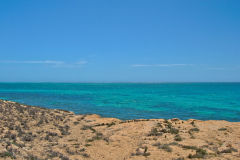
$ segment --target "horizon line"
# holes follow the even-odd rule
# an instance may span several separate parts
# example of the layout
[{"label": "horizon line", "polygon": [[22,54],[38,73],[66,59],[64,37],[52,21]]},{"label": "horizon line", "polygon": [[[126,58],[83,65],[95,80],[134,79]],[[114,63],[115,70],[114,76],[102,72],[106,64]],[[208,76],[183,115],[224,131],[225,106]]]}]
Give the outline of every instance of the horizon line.
[{"label": "horizon line", "polygon": [[13,82],[0,81],[0,83],[91,83],[95,84],[104,83],[156,83],[154,84],[159,83],[240,83],[240,81],[173,81],[157,82],[149,82],[133,81],[111,81],[113,82],[109,81],[110,82],[104,81],[84,81],[80,82],[79,80],[79,82],[67,81],[11,81]]}]

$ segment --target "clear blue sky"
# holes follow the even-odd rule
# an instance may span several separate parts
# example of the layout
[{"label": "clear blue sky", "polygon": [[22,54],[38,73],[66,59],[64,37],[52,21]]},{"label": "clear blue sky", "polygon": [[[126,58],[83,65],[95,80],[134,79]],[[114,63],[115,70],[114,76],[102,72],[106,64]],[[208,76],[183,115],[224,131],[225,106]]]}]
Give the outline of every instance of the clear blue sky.
[{"label": "clear blue sky", "polygon": [[26,0],[22,1],[16,0],[0,1],[0,81],[11,82],[17,81],[38,82],[53,81],[60,82],[177,82],[188,82],[207,81],[211,82],[240,81],[240,0],[234,0],[135,0]]}]

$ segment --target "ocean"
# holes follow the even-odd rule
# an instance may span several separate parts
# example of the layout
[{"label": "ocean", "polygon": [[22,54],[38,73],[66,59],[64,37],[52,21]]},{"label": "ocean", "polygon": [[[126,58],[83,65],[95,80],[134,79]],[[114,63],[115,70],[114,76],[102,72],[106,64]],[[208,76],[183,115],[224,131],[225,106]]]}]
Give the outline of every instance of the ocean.
[{"label": "ocean", "polygon": [[0,99],[10,100],[29,105],[39,106],[48,108],[61,109],[72,111],[78,114],[98,114],[104,117],[115,117],[123,120],[130,119],[140,119],[163,118],[168,119],[172,118],[209,120],[215,120],[240,121],[240,83],[0,83]]}]

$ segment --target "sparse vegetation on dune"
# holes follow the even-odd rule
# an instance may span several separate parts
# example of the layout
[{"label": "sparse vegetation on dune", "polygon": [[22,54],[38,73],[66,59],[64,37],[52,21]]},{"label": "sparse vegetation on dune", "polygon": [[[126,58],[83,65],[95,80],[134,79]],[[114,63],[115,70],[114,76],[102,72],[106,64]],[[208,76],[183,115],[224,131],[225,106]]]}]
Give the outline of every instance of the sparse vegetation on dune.
[{"label": "sparse vegetation on dune", "polygon": [[239,148],[238,142],[240,141],[239,135],[240,131],[240,123],[234,123],[223,121],[203,121],[193,120],[183,121],[176,118],[168,120],[159,119],[141,120],[129,120],[123,121],[112,118],[102,118],[97,115],[76,115],[72,112],[61,110],[54,110],[31,106],[22,105],[18,103],[0,100],[0,159],[21,159],[19,160],[32,159],[38,160],[45,159],[59,159],[63,160],[80,159],[132,159],[136,160],[141,159],[164,159],[169,160],[203,159],[240,159]]}]

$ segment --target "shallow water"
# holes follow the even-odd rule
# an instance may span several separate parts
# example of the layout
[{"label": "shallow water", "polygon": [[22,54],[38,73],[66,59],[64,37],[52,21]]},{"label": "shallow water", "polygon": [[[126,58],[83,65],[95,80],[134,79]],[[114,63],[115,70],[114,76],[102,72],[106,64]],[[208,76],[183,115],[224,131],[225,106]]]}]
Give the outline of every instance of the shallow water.
[{"label": "shallow water", "polygon": [[92,113],[99,114],[106,117],[114,117],[122,119],[155,118],[171,118],[176,117],[182,119],[189,119],[191,118],[205,120],[217,120],[240,121],[240,83],[154,83],[150,84],[136,83],[0,83],[0,99],[4,99],[18,102],[30,105],[35,105],[50,108],[55,108],[73,111],[78,114]]}]

